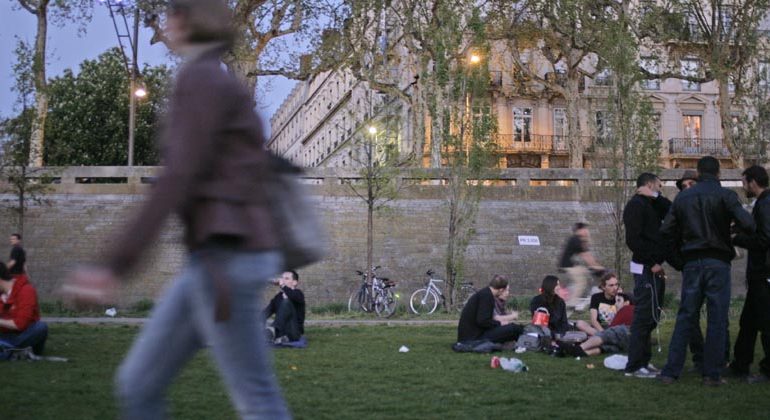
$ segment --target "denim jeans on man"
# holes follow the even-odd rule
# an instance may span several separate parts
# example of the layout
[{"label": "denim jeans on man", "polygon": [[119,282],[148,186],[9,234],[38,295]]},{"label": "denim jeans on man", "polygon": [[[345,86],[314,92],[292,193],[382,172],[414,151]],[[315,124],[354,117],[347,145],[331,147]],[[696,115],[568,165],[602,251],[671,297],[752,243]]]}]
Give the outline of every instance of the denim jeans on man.
[{"label": "denim jeans on man", "polygon": [[173,378],[197,351],[207,346],[228,390],[240,418],[247,419],[286,419],[290,416],[272,369],[271,353],[259,328],[264,324],[259,306],[262,292],[269,278],[280,270],[282,258],[279,252],[251,252],[214,248],[205,251],[206,257],[216,261],[223,278],[227,280],[230,294],[230,319],[215,323],[215,287],[203,259],[203,252],[195,252],[159,303],[128,354],[116,377],[117,394],[124,419],[156,419],[165,417],[165,393]]},{"label": "denim jeans on man", "polygon": [[48,333],[48,328],[47,324],[41,321],[37,321],[27,327],[24,331],[17,333],[0,333],[0,360],[6,360],[10,355],[9,349],[32,347],[33,353],[38,355],[43,352]]},{"label": "denim jeans on man", "polygon": [[704,258],[690,261],[684,265],[680,307],[677,315],[676,322],[669,349],[668,360],[662,372],[664,376],[678,378],[681,374],[685,362],[687,346],[694,329],[701,327],[695,324],[704,301],[707,303],[707,322],[703,366],[703,376],[713,379],[719,379],[725,363],[725,351],[724,346],[731,289],[730,264],[722,260],[710,258]]},{"label": "denim jeans on man", "polygon": [[651,333],[657,325],[665,289],[665,284],[664,280],[654,275],[649,266],[644,266],[643,274],[634,274],[635,285],[634,290],[634,317],[630,331],[628,358],[625,372],[634,372],[641,368],[646,368],[651,359]]}]

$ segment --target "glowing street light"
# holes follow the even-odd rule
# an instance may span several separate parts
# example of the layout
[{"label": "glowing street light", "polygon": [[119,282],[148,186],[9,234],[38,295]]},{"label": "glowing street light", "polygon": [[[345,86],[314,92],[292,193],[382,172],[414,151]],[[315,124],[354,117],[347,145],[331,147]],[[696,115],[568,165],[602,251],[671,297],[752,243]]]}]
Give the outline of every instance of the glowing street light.
[{"label": "glowing street light", "polygon": [[373,135],[377,133],[377,128],[374,126],[369,126],[368,128],[368,132]]},{"label": "glowing street light", "polygon": [[476,54],[472,54],[470,57],[470,63],[473,64],[477,64],[481,61],[481,57],[480,56]]},{"label": "glowing street light", "polygon": [[134,91],[134,95],[138,98],[144,98],[147,96],[147,92],[145,88],[140,86]]}]

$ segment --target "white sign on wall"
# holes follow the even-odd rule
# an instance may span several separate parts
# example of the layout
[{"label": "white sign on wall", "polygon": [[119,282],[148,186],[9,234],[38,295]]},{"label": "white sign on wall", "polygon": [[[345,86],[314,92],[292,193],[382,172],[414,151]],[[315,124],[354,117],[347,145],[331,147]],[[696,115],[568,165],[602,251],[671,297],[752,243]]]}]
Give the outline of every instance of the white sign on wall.
[{"label": "white sign on wall", "polygon": [[519,245],[526,246],[540,246],[540,241],[538,236],[531,236],[519,235],[518,238]]}]

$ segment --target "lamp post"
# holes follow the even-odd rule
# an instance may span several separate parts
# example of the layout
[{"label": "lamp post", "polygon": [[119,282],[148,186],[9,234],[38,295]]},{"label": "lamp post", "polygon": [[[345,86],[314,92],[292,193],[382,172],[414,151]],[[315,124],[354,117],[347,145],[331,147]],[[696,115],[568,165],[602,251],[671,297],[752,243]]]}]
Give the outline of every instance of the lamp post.
[{"label": "lamp post", "polygon": [[[102,4],[106,5],[109,11],[118,40],[119,47],[122,54],[124,63],[129,79],[129,106],[128,151],[127,164],[129,167],[134,165],[134,151],[136,116],[136,100],[146,97],[147,93],[146,89],[138,81],[139,73],[137,64],[138,56],[139,16],[139,11],[138,7],[134,7],[134,18],[132,28],[130,29],[125,13],[127,0],[99,0]],[[127,41],[131,50],[131,57],[129,58],[126,53],[124,44],[124,40]]]}]

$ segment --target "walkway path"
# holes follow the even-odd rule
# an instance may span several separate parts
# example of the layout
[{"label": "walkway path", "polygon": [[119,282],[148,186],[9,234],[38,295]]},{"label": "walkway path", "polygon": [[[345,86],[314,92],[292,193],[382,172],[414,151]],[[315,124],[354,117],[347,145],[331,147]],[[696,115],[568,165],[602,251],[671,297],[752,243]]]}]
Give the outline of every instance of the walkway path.
[{"label": "walkway path", "polygon": [[[419,326],[440,325],[457,325],[458,320],[398,319],[330,319],[326,320],[322,319],[311,319],[304,322],[306,326],[332,327],[349,326],[388,325],[394,326],[413,325]],[[128,325],[143,325],[147,320],[147,318],[105,317],[43,317],[42,320],[48,323],[76,323],[92,325],[105,324]]]}]

